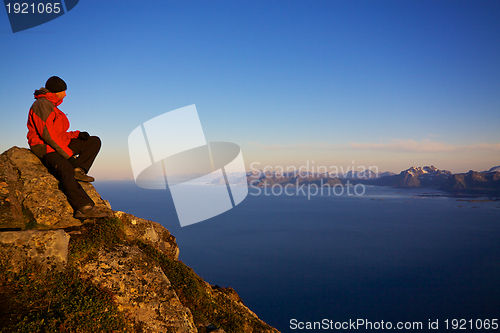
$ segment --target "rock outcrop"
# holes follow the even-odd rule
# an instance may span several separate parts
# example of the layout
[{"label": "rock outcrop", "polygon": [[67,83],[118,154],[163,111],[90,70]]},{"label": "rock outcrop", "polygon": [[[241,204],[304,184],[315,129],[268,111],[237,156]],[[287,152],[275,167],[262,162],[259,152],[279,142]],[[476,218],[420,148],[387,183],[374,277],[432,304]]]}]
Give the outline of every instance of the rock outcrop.
[{"label": "rock outcrop", "polygon": [[[65,195],[59,188],[59,181],[51,174],[47,170],[36,156],[27,149],[14,147],[0,154],[0,229],[13,228],[24,230],[28,228],[44,229],[57,228],[64,228],[74,226],[80,226],[81,222],[73,217],[74,212]],[[91,184],[82,182],[81,185],[95,203],[97,208],[111,212],[111,208],[108,202],[103,200]]]},{"label": "rock outcrop", "polygon": [[97,258],[81,266],[82,276],[90,278],[94,283],[111,291],[115,297],[119,309],[128,313],[136,325],[148,332],[165,332],[172,331],[182,333],[196,332],[195,324],[190,310],[181,303],[170,282],[160,267],[136,246],[119,245],[111,251],[103,249],[99,250]]},{"label": "rock outcrop", "polygon": [[[73,212],[57,180],[28,149],[13,147],[0,155],[0,270],[0,297],[13,300],[0,305],[0,327],[12,327],[12,331],[29,326],[34,331],[44,331],[53,328],[72,331],[93,331],[169,332],[279,332],[262,321],[246,307],[234,289],[209,285],[178,259],[179,250],[174,236],[160,224],[122,212],[112,210],[110,204],[100,196],[91,184],[81,183],[98,208],[109,213],[109,218],[82,220],[73,219]],[[51,290],[43,291],[48,275],[61,281],[45,288],[61,288],[64,292],[71,291],[72,295],[50,296]],[[78,311],[78,316],[66,311]],[[36,299],[26,297],[33,294]]]},{"label": "rock outcrop", "polygon": [[63,229],[58,230],[34,230],[22,231],[0,232],[0,245],[2,248],[0,252],[0,261],[9,262],[12,266],[12,270],[19,271],[25,262],[29,261],[36,262],[43,269],[54,269],[61,270],[65,268],[67,262],[68,252],[69,236]]}]

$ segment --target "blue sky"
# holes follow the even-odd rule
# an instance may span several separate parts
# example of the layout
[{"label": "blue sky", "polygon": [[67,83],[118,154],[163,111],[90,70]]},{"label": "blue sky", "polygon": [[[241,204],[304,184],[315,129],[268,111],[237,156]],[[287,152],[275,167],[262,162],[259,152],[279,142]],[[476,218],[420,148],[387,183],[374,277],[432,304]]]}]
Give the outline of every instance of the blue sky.
[{"label": "blue sky", "polygon": [[26,31],[12,34],[5,10],[0,15],[0,115],[0,151],[15,145],[26,147],[26,120],[34,91],[43,85],[49,76],[58,75],[68,83],[68,96],[59,108],[67,114],[73,127],[101,137],[104,145],[91,174],[102,179],[132,178],[127,145],[127,137],[133,129],[155,116],[187,105],[196,104],[207,140],[234,142],[241,146],[247,166],[301,166],[307,163],[328,166],[378,166],[379,170],[398,172],[411,166],[433,165],[454,172],[481,171],[500,164],[500,3],[495,1],[146,1],[81,0],[73,10],[57,19]]}]

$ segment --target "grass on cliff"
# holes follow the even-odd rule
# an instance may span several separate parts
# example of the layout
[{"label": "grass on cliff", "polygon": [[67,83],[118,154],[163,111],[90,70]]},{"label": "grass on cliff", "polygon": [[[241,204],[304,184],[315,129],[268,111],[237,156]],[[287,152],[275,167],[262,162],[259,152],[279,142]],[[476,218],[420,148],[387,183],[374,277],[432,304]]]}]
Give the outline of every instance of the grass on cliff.
[{"label": "grass on cliff", "polygon": [[102,219],[97,223],[89,223],[85,224],[85,228],[82,228],[80,235],[72,235],[69,245],[69,260],[74,263],[94,259],[96,258],[99,250],[103,247],[111,248],[117,245],[125,242],[125,234],[123,225],[119,219],[115,218],[105,218],[107,219]]},{"label": "grass on cliff", "polygon": [[[218,292],[211,293],[206,289],[210,287],[189,267],[180,261],[173,260],[146,243],[138,242],[139,247],[147,254],[157,262],[171,283],[179,298],[182,304],[190,309],[193,315],[196,326],[205,326],[209,323],[223,329],[228,333],[239,333],[247,331],[247,328],[252,327],[254,332],[262,332],[271,331],[271,327],[254,318],[239,312],[236,306],[226,297],[217,297]],[[219,293],[231,293],[230,288],[216,288]]]},{"label": "grass on cliff", "polygon": [[[111,293],[80,277],[75,268],[97,258],[99,249],[112,247],[127,242],[122,222],[117,218],[100,219],[99,222],[86,224],[78,230],[80,234],[73,233],[69,244],[68,267],[64,272],[41,273],[37,267],[28,266],[18,273],[7,272],[0,266],[0,290],[0,332],[34,333],[39,332],[130,332],[131,326],[123,312],[119,311]],[[240,312],[237,306],[230,300],[232,292],[229,288],[211,288],[190,268],[181,262],[170,258],[148,244],[136,239],[135,244],[160,266],[170,281],[182,304],[191,310],[195,323],[199,328],[211,324],[222,328],[228,333],[242,333],[251,328],[255,332],[263,332],[272,331],[271,327],[244,312]]]},{"label": "grass on cliff", "polygon": [[31,265],[16,273],[4,273],[0,275],[0,295],[2,299],[0,306],[0,332],[34,333],[39,332],[122,332],[126,330],[125,319],[114,303],[112,295],[105,290],[99,288],[89,281],[81,279],[75,271],[70,269],[63,272],[54,272],[42,273],[38,266]]},{"label": "grass on cliff", "polygon": [[124,235],[121,223],[116,219],[103,219],[96,223],[87,224],[81,229],[82,235],[72,236],[69,247],[68,268],[62,272],[44,272],[34,264],[27,264],[17,273],[9,271],[7,267],[0,265],[0,318],[0,332],[32,333],[39,332],[124,332],[129,330],[125,316],[118,308],[110,292],[97,286],[90,281],[80,277],[75,267],[79,262],[93,258],[101,246],[113,246],[123,241]]}]

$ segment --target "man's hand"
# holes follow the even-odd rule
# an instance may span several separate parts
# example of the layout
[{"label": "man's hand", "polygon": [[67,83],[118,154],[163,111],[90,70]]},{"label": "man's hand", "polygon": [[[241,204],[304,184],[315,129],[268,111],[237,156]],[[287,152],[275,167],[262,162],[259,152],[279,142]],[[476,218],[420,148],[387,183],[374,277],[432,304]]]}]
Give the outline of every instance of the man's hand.
[{"label": "man's hand", "polygon": [[87,141],[88,140],[90,136],[88,132],[80,132],[78,138],[84,141]]}]

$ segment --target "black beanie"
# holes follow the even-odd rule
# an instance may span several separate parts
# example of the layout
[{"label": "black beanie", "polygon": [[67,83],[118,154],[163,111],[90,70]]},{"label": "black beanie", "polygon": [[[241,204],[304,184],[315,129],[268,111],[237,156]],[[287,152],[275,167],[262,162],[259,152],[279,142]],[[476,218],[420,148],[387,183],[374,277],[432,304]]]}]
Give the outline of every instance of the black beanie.
[{"label": "black beanie", "polygon": [[51,76],[47,81],[45,85],[45,88],[49,90],[50,92],[54,93],[61,92],[67,90],[67,86],[65,82],[60,78],[57,76]]}]

